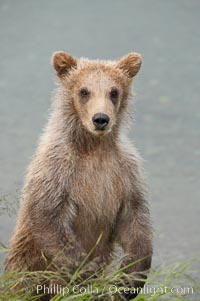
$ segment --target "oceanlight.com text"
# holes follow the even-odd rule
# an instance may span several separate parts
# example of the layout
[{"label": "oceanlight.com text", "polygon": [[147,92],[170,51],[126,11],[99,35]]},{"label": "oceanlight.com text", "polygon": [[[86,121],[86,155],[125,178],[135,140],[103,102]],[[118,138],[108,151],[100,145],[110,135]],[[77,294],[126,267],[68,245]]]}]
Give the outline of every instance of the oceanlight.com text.
[{"label": "oceanlight.com text", "polygon": [[71,295],[90,294],[98,295],[99,294],[106,294],[111,296],[117,294],[126,294],[133,293],[131,294],[140,293],[147,294],[153,297],[154,296],[158,294],[171,294],[169,293],[176,295],[190,295],[194,294],[194,288],[185,286],[186,287],[162,287],[146,285],[142,288],[141,287],[135,288],[130,288],[122,286],[110,285],[106,285],[101,288],[90,285],[85,286],[79,285],[75,285],[72,287],[64,287],[60,285],[54,284],[56,285],[45,286],[47,285],[37,285],[36,288],[37,294],[47,294],[52,295],[59,294],[63,296]]}]

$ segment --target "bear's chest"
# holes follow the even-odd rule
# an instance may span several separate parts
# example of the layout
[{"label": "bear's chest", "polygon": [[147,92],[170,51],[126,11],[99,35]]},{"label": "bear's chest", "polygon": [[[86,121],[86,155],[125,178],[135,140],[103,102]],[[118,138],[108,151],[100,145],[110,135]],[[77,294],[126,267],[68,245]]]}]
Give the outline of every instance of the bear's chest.
[{"label": "bear's chest", "polygon": [[115,219],[122,202],[127,196],[129,190],[125,172],[121,167],[119,161],[112,158],[105,160],[84,160],[80,161],[71,177],[70,191],[69,196],[73,201],[77,209],[77,219],[79,220],[79,224],[96,223],[106,223],[111,224],[115,222]]}]

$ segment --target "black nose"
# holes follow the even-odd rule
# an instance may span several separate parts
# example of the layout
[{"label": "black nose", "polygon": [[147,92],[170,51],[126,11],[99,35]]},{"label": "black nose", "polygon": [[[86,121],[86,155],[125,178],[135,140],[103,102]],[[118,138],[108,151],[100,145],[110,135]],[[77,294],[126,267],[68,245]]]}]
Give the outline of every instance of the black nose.
[{"label": "black nose", "polygon": [[98,113],[94,115],[92,119],[93,123],[96,127],[96,129],[100,130],[104,130],[104,129],[107,125],[108,124],[110,119],[109,116],[103,113]]}]

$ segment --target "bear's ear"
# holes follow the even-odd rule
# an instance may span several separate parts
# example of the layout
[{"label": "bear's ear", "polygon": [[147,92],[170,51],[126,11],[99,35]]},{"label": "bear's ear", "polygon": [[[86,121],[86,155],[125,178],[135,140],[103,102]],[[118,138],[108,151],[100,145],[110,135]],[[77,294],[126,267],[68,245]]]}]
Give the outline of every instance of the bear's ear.
[{"label": "bear's ear", "polygon": [[137,53],[131,53],[121,58],[117,63],[118,68],[119,68],[126,72],[127,75],[131,78],[135,76],[138,72],[140,69],[142,61],[141,58],[141,54]]},{"label": "bear's ear", "polygon": [[62,51],[57,51],[59,52],[54,52],[52,58],[52,64],[57,73],[58,76],[61,77],[69,72],[70,69],[76,67],[77,63],[77,60],[72,56],[67,53]]}]

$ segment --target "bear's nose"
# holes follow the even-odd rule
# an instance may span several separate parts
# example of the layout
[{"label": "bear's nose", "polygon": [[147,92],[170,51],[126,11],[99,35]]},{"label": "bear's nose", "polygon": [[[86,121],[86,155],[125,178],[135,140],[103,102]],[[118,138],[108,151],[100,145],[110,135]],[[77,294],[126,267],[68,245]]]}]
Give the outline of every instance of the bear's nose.
[{"label": "bear's nose", "polygon": [[103,113],[98,113],[94,115],[92,119],[93,123],[95,126],[97,130],[104,130],[104,129],[108,124],[110,119],[109,116]]}]

